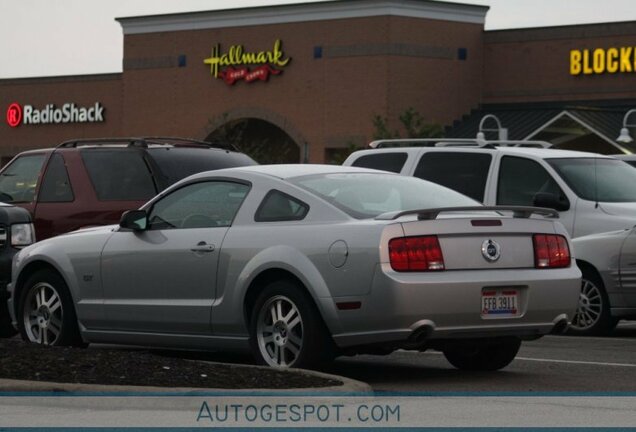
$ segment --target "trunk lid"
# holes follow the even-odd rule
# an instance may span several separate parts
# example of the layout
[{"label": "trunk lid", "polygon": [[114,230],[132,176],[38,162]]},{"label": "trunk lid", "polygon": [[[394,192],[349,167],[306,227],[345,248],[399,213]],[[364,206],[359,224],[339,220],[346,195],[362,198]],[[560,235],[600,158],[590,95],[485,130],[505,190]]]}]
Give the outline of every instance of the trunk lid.
[{"label": "trunk lid", "polygon": [[465,216],[455,215],[432,220],[405,221],[401,223],[403,232],[405,237],[433,235],[437,235],[442,251],[446,270],[485,269],[534,268],[535,264],[533,240],[533,234],[556,234],[554,222],[545,219]]}]

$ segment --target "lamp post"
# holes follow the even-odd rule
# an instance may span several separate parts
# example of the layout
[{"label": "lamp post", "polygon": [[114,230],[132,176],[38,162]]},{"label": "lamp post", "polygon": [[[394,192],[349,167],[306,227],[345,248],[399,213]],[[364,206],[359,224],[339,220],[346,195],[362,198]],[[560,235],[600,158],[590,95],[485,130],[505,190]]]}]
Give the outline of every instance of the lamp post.
[{"label": "lamp post", "polygon": [[[481,118],[479,125],[479,129],[476,138],[478,142],[482,143],[486,143],[484,132],[498,132],[498,138],[501,142],[507,140],[508,136],[508,132],[507,128],[503,128],[499,119],[495,115],[491,114],[488,114]],[[487,119],[492,119],[496,124],[498,128],[485,128],[484,125]]]},{"label": "lamp post", "polygon": [[630,115],[636,112],[636,109],[630,109],[625,115],[623,119],[623,125],[621,129],[620,134],[616,141],[622,143],[630,143],[634,140],[630,135],[628,127],[636,127],[636,123],[628,123],[628,119]]}]

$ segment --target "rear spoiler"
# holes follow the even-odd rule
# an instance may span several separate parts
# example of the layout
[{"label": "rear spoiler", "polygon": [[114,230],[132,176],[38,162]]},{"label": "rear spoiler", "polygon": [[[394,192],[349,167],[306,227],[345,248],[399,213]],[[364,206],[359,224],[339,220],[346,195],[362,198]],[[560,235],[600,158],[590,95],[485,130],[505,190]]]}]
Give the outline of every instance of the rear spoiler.
[{"label": "rear spoiler", "polygon": [[558,212],[552,209],[540,207],[510,206],[469,206],[465,207],[448,207],[428,209],[398,211],[383,213],[374,218],[377,220],[394,220],[406,215],[417,214],[419,220],[433,220],[437,218],[440,213],[455,212],[476,212],[491,211],[500,212],[505,211],[512,212],[514,218],[528,218],[533,214],[541,215],[551,218],[559,218]]}]

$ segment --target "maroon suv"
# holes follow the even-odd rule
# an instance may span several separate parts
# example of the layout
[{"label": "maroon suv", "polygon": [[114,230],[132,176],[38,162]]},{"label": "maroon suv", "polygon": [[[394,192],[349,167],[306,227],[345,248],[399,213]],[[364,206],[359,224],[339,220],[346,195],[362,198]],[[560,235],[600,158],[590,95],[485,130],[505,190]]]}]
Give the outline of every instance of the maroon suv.
[{"label": "maroon suv", "polygon": [[21,153],[8,163],[0,172],[0,201],[11,203],[29,210],[35,223],[36,238],[40,240],[84,227],[117,223],[123,211],[137,208],[164,189],[179,180],[192,174],[203,171],[257,164],[250,157],[227,146],[182,138],[147,137],[143,138],[86,139],[65,142],[53,149],[32,150]]}]

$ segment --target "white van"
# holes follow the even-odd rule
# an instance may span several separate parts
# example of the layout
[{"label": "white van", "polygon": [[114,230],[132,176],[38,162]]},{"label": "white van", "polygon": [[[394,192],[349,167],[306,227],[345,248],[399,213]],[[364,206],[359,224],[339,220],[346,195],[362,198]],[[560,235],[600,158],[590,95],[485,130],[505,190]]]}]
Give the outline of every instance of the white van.
[{"label": "white van", "polygon": [[636,223],[636,169],[613,157],[584,152],[550,149],[548,143],[525,143],[521,146],[502,145],[497,142],[483,145],[468,141],[427,140],[387,140],[370,144],[373,149],[356,151],[347,158],[344,165],[379,169],[421,178],[449,187],[488,205],[506,205],[533,206],[553,208],[559,212],[561,221],[573,238],[590,234],[634,227]]}]

